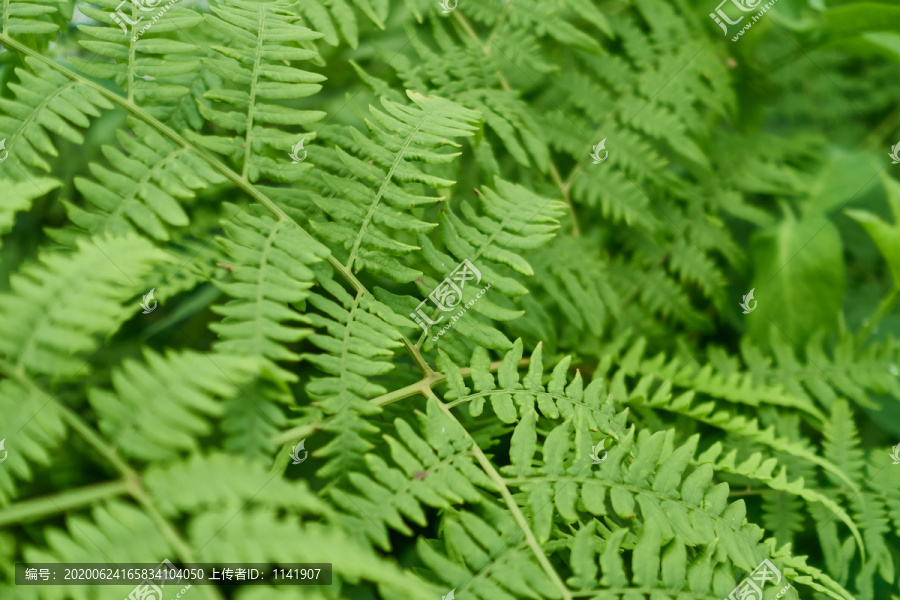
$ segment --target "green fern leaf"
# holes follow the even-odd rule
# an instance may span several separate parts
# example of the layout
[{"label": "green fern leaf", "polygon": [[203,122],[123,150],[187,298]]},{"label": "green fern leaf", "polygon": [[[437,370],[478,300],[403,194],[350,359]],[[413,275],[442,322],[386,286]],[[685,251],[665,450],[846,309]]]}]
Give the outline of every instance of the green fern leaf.
[{"label": "green fern leaf", "polygon": [[205,354],[189,351],[162,356],[147,350],[143,356],[144,361],[127,360],[112,373],[113,391],[102,388],[93,388],[88,391],[88,398],[98,417],[100,430],[121,449],[122,454],[146,460],[172,459],[182,453],[199,449],[198,437],[213,433],[208,418],[222,416],[223,410],[221,399],[243,393],[240,384],[247,381],[258,366],[257,360],[221,354]]},{"label": "green fern leaf", "polygon": [[80,81],[67,78],[37,59],[27,57],[24,62],[32,71],[21,68],[14,70],[20,82],[8,84],[15,94],[14,99],[0,97],[0,131],[10,133],[6,146],[16,159],[30,166],[49,172],[50,166],[41,155],[58,156],[58,152],[49,134],[53,133],[76,145],[84,144],[84,137],[76,128],[87,127],[90,123],[89,117],[98,118],[101,109],[106,110],[113,108],[112,104],[90,86]]},{"label": "green fern leaf", "polygon": [[0,208],[0,237],[12,230],[17,212],[28,210],[34,200],[43,196],[61,185],[61,181],[47,177],[36,177],[29,180],[19,181],[13,181],[5,178],[0,181],[0,185],[5,191],[4,201]]},{"label": "green fern leaf", "polygon": [[[123,90],[129,100],[146,107],[148,112],[158,119],[172,122],[180,129],[188,126],[199,128],[202,124],[196,105],[206,87],[207,82],[200,69],[201,48],[185,33],[203,21],[203,17],[193,8],[187,5],[160,6],[156,11],[150,12],[138,3],[126,4],[124,9],[117,0],[99,0],[93,3],[112,12],[85,6],[82,12],[87,16],[109,26],[78,25],[78,29],[92,39],[80,40],[79,44],[92,53],[91,61],[74,57],[71,62],[80,72],[114,82]],[[126,31],[125,22],[118,14],[121,10],[129,20],[138,22]],[[178,33],[180,39],[169,39],[164,34]],[[109,62],[94,60],[94,55],[109,58]]]},{"label": "green fern leaf", "polygon": [[[421,164],[448,164],[459,154],[438,151],[444,145],[459,147],[451,138],[472,135],[477,114],[447,100],[408,92],[414,106],[405,106],[383,99],[384,112],[371,107],[373,120],[366,120],[373,139],[369,139],[354,129],[349,132],[354,144],[357,157],[339,148],[323,157],[332,169],[346,171],[346,175],[323,175],[322,188],[331,192],[315,201],[320,209],[331,218],[328,222],[314,221],[312,225],[322,238],[330,242],[349,270],[364,270],[401,282],[413,281],[422,273],[403,266],[393,257],[409,254],[417,248],[401,241],[403,236],[431,230],[434,225],[407,214],[409,208],[434,206],[442,199],[423,195],[413,183],[440,188],[452,185],[453,181],[423,172]],[[319,133],[326,140],[334,139],[326,129]],[[393,235],[383,231],[375,225],[383,225]]]},{"label": "green fern leaf", "polygon": [[11,291],[0,296],[0,319],[8,325],[0,341],[0,356],[10,370],[20,373],[52,375],[56,379],[73,378],[85,367],[85,361],[99,346],[98,335],[107,335],[139,310],[137,304],[126,306],[122,304],[144,290],[144,279],[157,263],[169,260],[166,255],[143,238],[130,237],[82,239],[74,253],[44,252],[39,257],[39,262],[26,265],[10,279]]},{"label": "green fern leaf", "polygon": [[[298,24],[300,18],[293,3],[286,0],[259,2],[243,0],[231,0],[211,6],[212,14],[205,15],[205,21],[221,38],[223,45],[214,45],[215,56],[204,59],[203,63],[213,72],[225,77],[236,86],[214,88],[204,93],[204,98],[213,102],[213,106],[199,105],[200,114],[204,119],[235,135],[230,136],[191,134],[191,138],[199,145],[229,157],[239,166],[242,177],[255,182],[265,174],[277,181],[296,181],[309,167],[298,162],[287,162],[291,148],[300,141],[300,134],[289,133],[277,126],[292,126],[306,128],[325,117],[325,112],[301,110],[282,104],[286,100],[310,96],[318,92],[325,77],[283,62],[311,60],[318,55],[314,50],[293,46],[320,38],[320,34]],[[307,133],[306,138],[313,139],[315,135]]]}]

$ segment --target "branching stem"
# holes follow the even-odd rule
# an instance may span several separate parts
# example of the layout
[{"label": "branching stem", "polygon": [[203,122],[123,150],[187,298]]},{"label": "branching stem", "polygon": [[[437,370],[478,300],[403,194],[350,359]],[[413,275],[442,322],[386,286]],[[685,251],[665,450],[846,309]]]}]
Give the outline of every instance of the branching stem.
[{"label": "branching stem", "polygon": [[[153,500],[142,487],[139,474],[108,444],[104,438],[75,413],[37,385],[29,378],[17,370],[5,360],[0,359],[0,372],[15,380],[29,391],[37,398],[43,400],[42,407],[50,403],[67,426],[76,432],[118,471],[123,476],[123,484],[130,494],[153,520],[183,562],[193,563],[198,562],[190,546],[161,513]],[[199,586],[205,598],[212,600],[222,600],[221,592],[215,586]]]},{"label": "branching stem", "polygon": [[[447,375],[432,371],[429,375],[417,382],[373,399],[368,402],[381,408],[397,401],[419,394],[427,398],[430,390],[445,380]],[[323,428],[325,423],[333,418],[333,414],[321,422],[313,424],[301,425],[280,433],[273,438],[272,442],[278,446],[288,444],[306,437]],[[490,364],[490,372],[496,371],[503,361],[495,361]],[[527,367],[530,362],[530,358],[524,358],[518,364],[518,368]],[[461,368],[461,372],[464,377],[471,376],[471,368]]]}]

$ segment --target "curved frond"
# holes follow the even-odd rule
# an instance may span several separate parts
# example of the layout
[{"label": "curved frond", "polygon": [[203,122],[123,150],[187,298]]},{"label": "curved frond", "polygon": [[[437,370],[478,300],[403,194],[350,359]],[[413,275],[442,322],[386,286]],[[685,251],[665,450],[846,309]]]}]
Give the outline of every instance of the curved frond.
[{"label": "curved frond", "polygon": [[198,438],[213,433],[209,418],[223,416],[222,399],[245,393],[241,388],[258,366],[255,359],[212,353],[207,354],[191,351],[171,352],[164,356],[146,349],[141,360],[128,359],[111,374],[113,390],[97,387],[88,390],[88,399],[98,418],[99,429],[125,455],[145,460],[173,459],[182,453],[199,450]]},{"label": "curved frond", "polygon": [[45,374],[61,380],[77,376],[86,366],[86,361],[99,346],[99,336],[113,333],[124,321],[140,311],[138,303],[124,305],[124,301],[133,299],[139,292],[145,292],[144,279],[157,263],[169,260],[167,255],[142,238],[127,237],[81,239],[75,252],[46,251],[11,277],[10,290],[0,296],[0,319],[4,324],[4,335],[0,337],[0,358],[15,372],[34,375]]},{"label": "curved frond", "polygon": [[[333,152],[324,153],[323,161],[329,173],[322,173],[323,196],[315,200],[320,210],[331,218],[327,221],[313,221],[312,226],[319,235],[330,243],[347,268],[356,271],[364,270],[400,282],[411,282],[422,273],[404,266],[394,257],[407,255],[418,248],[402,240],[412,241],[413,235],[430,231],[436,225],[411,215],[411,209],[431,207],[440,202],[441,198],[423,194],[427,188],[447,188],[453,181],[425,171],[425,164],[445,165],[453,161],[460,153],[441,152],[443,146],[459,147],[454,138],[473,135],[478,114],[444,99],[407,92],[413,106],[404,105],[382,98],[382,111],[371,106],[372,119],[366,119],[371,138],[351,128],[346,135],[324,130],[319,133],[323,139],[338,144]],[[341,147],[351,148],[352,155]]]}]

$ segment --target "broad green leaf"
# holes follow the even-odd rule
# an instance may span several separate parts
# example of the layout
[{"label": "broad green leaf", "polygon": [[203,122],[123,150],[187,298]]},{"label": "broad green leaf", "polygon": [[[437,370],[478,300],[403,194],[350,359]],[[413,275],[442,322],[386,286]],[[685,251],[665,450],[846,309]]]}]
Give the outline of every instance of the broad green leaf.
[{"label": "broad green leaf", "polygon": [[790,213],[779,224],[755,235],[751,243],[751,253],[755,274],[752,285],[757,308],[745,316],[749,335],[761,342],[767,341],[771,327],[778,328],[796,347],[802,347],[814,332],[820,329],[834,327],[843,301],[845,281],[843,246],[840,235],[834,225],[822,215],[816,215],[798,220]]},{"label": "broad green leaf", "polygon": [[882,181],[884,185],[894,222],[890,224],[871,212],[859,210],[846,210],[847,214],[863,226],[876,244],[887,263],[894,282],[894,287],[900,288],[900,182],[886,175],[882,175]]}]

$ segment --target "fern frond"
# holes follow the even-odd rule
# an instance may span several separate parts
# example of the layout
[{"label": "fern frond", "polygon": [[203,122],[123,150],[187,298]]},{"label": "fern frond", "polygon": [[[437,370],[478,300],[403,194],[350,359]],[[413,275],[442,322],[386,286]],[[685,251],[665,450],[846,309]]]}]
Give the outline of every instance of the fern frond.
[{"label": "fern frond", "polygon": [[[485,131],[490,131],[499,138],[502,148],[510,154],[515,161],[525,166],[535,165],[541,172],[546,172],[549,165],[549,151],[539,124],[519,94],[509,89],[499,89],[506,81],[502,73],[500,61],[494,56],[503,57],[502,50],[495,53],[486,53],[476,39],[462,35],[459,40],[454,39],[438,19],[433,19],[431,23],[437,50],[433,49],[410,30],[411,42],[418,55],[418,60],[413,61],[402,55],[391,61],[405,87],[417,91],[433,90],[433,93],[452,100],[480,113],[483,117]],[[499,156],[491,151],[490,161],[497,164]],[[454,56],[452,63],[446,60],[446,56]],[[475,144],[479,148],[481,133]],[[489,143],[484,149],[492,148]]]},{"label": "fern frond", "polygon": [[[338,28],[342,36],[352,48],[357,48],[359,39],[359,24],[353,6],[346,0],[334,0],[326,4],[319,3],[314,0],[298,0],[298,11],[309,20],[314,30],[322,33],[324,41],[330,45],[337,46],[339,42],[337,32]],[[383,0],[354,0],[355,7],[380,29],[385,29],[384,23],[388,16],[388,9],[389,3]]]},{"label": "fern frond", "polygon": [[[641,302],[652,313],[657,313],[664,317],[669,317],[687,327],[702,331],[709,331],[711,327],[709,318],[694,307],[688,294],[681,287],[676,280],[663,269],[656,269],[645,275],[647,279],[642,281],[639,295]],[[634,271],[641,276],[647,272],[643,271]]]},{"label": "fern frond", "polygon": [[54,5],[66,5],[66,0],[7,0],[0,8],[2,19],[2,34],[7,35],[41,35],[54,34],[60,29],[60,25],[63,21],[58,17],[59,7]]},{"label": "fern frond", "polygon": [[[865,464],[864,453],[859,447],[860,441],[850,408],[845,400],[836,400],[831,407],[831,419],[825,421],[823,430],[824,438],[824,456],[854,480],[858,481],[863,479],[863,472]],[[833,474],[827,473],[827,475],[834,485],[842,485],[841,481],[835,478]]]},{"label": "fern frond", "polygon": [[765,494],[762,499],[762,521],[766,529],[774,535],[778,547],[792,542],[797,532],[804,531],[805,515],[802,510],[805,504],[793,494],[783,492]]},{"label": "fern frond", "polygon": [[[73,182],[90,207],[86,209],[67,201],[65,205],[70,220],[79,228],[90,234],[109,233],[119,235],[142,232],[157,240],[170,240],[174,229],[188,227],[190,220],[184,208],[190,207],[199,190],[222,183],[226,180],[187,148],[180,148],[144,123],[135,119],[128,119],[135,136],[121,130],[116,132],[122,150],[113,146],[102,146],[101,150],[109,166],[92,163],[88,165],[94,178],[76,177]],[[72,243],[75,237],[72,231],[52,231],[48,233],[62,243]]]},{"label": "fern frond", "polygon": [[[79,72],[113,82],[125,91],[128,99],[142,106],[153,116],[164,121],[171,121],[178,129],[201,127],[203,122],[197,110],[196,101],[202,101],[202,93],[207,87],[207,76],[200,67],[202,51],[187,32],[204,20],[193,6],[175,4],[167,7],[162,17],[156,20],[155,15],[163,11],[163,5],[148,13],[139,3],[126,3],[122,9],[118,0],[96,0],[93,4],[114,12],[84,6],[82,13],[108,26],[79,25],[78,29],[92,39],[80,40],[79,44],[93,54],[89,61],[75,57],[70,60]],[[136,23],[126,32],[125,24],[117,14],[116,8]],[[176,40],[162,34],[180,34]],[[97,56],[108,58],[109,62],[96,60]]]},{"label": "fern frond", "polygon": [[837,467],[828,461],[819,457],[812,449],[802,443],[779,437],[774,433],[774,426],[762,430],[757,419],[752,419],[742,416],[735,416],[717,407],[715,402],[704,402],[700,404],[694,404],[694,392],[686,392],[675,398],[667,398],[668,389],[662,394],[659,390],[646,406],[681,414],[737,435],[743,436],[770,447],[775,450],[782,451],[803,458],[840,478],[852,488],[858,489],[858,485]]},{"label": "fern frond", "polygon": [[609,22],[604,13],[588,0],[562,0],[551,3],[543,3],[536,0],[526,0],[519,9],[511,10],[501,4],[488,4],[477,9],[472,6],[472,14],[474,18],[487,24],[494,24],[502,18],[507,17],[512,29],[522,29],[533,31],[538,38],[549,37],[563,46],[595,53],[600,52],[602,48],[593,35],[598,37],[598,32],[607,37],[613,34]]},{"label": "fern frond", "polygon": [[312,515],[335,516],[334,510],[310,492],[304,480],[289,481],[281,478],[274,479],[255,462],[223,453],[207,454],[192,454],[187,461],[149,467],[143,479],[147,491],[157,503],[161,513],[170,518],[179,518],[185,515],[198,514],[206,510],[237,509],[251,501],[269,506],[276,509],[288,509]]},{"label": "fern frond", "polygon": [[[457,337],[463,337],[482,347],[505,350],[512,347],[507,337],[496,328],[482,322],[461,307],[470,307],[472,312],[497,321],[510,321],[522,315],[506,298],[517,298],[527,293],[527,289],[517,280],[501,274],[501,265],[508,267],[520,275],[533,276],[533,268],[522,255],[527,250],[538,248],[551,240],[559,226],[558,219],[565,209],[561,201],[544,198],[520,186],[497,178],[495,191],[487,187],[477,193],[479,210],[469,202],[459,203],[459,217],[454,210],[446,209],[440,229],[444,252],[438,249],[422,234],[419,238],[424,260],[438,273],[448,276],[456,266],[467,260],[477,268],[481,277],[462,288],[462,296],[452,310],[458,313],[450,316],[454,335],[442,338],[443,330],[430,332],[424,345],[426,349],[436,346],[450,353],[455,360],[464,360],[471,350],[461,343]],[[420,288],[424,297],[439,284],[430,278],[422,278]],[[442,321],[444,317],[438,317],[440,309],[436,309],[430,320]],[[487,291],[500,293],[501,297],[491,297]],[[411,312],[417,308],[410,304],[405,307]],[[488,284],[478,290],[477,286]]]},{"label": "fern frond", "polygon": [[892,371],[900,361],[900,344],[891,338],[881,343],[872,343],[862,349],[857,348],[851,335],[844,331],[838,332],[836,344],[830,349],[826,347],[823,334],[813,335],[806,346],[803,358],[798,358],[797,349],[774,327],[769,336],[769,344],[777,361],[776,365],[746,337],[741,340],[741,353],[755,379],[770,384],[780,384],[797,397],[813,399],[830,408],[839,394],[847,397],[860,406],[874,409],[879,407],[869,397],[875,394],[887,394],[900,401],[900,384]]},{"label": "fern frond", "polygon": [[[453,181],[425,172],[424,164],[444,165],[452,162],[460,153],[439,152],[444,145],[460,147],[452,138],[473,135],[478,114],[452,102],[436,97],[425,97],[418,93],[407,92],[414,106],[405,106],[382,98],[383,112],[371,106],[372,120],[366,120],[372,139],[351,128],[347,137],[340,131],[325,129],[319,133],[327,141],[337,142],[338,147],[332,152],[324,153],[323,160],[333,174],[322,174],[323,196],[316,199],[316,204],[331,219],[311,222],[315,231],[330,243],[350,271],[364,270],[400,282],[411,282],[422,273],[404,266],[394,257],[408,255],[417,248],[401,240],[414,234],[430,231],[435,225],[412,216],[410,209],[435,206],[442,198],[424,195],[422,187],[443,188],[453,185]],[[350,143],[353,155],[339,147]]]},{"label": "fern frond", "polygon": [[[579,375],[567,385],[567,360],[557,365],[546,389],[541,385],[543,367],[539,348],[533,356],[523,385],[515,368],[521,356],[520,341],[516,348],[508,353],[498,370],[500,389],[486,366],[486,357],[474,356],[470,373],[475,389],[473,394],[464,383],[460,370],[443,358],[450,406],[468,402],[473,417],[479,417],[484,394],[492,396],[494,411],[504,422],[517,422],[510,442],[508,466],[500,469],[508,475],[503,484],[520,488],[519,498],[538,540],[547,543],[557,523],[576,524],[593,515],[634,522],[633,529],[613,530],[605,539],[606,556],[600,560],[603,577],[597,582],[590,545],[574,544],[580,554],[572,557],[573,571],[582,588],[597,587],[597,597],[615,597],[632,589],[677,591],[689,581],[691,593],[706,592],[711,596],[728,594],[735,586],[731,564],[748,572],[772,551],[759,543],[763,532],[747,520],[743,500],[727,505],[728,484],[710,486],[715,470],[702,456],[692,465],[700,436],[694,434],[684,446],[675,444],[675,431],[635,434],[635,427],[624,429],[625,413],[613,414],[611,397],[603,401],[603,380],[595,379],[583,392]],[[476,573],[461,569],[470,553],[461,553],[453,565],[420,541],[419,555],[448,583],[480,598],[487,597]],[[616,440],[596,470],[589,460],[594,442],[590,432],[600,428]],[[619,549],[625,539],[634,556],[633,570],[625,570]],[[727,560],[711,551],[719,544],[727,548]],[[551,428],[541,427],[542,417],[558,421]],[[847,598],[839,584],[831,596]],[[494,588],[492,597],[506,597],[507,591]],[[696,555],[692,561],[685,560],[688,551]],[[543,458],[536,458],[540,448]]]},{"label": "fern frond", "polygon": [[13,92],[14,98],[0,98],[0,130],[9,134],[6,146],[16,159],[30,166],[49,172],[51,168],[41,155],[58,156],[58,151],[49,134],[55,134],[76,145],[84,144],[84,137],[78,129],[87,127],[92,119],[100,116],[100,110],[109,110],[114,106],[89,85],[66,77],[37,59],[26,57],[23,62],[31,69],[15,68],[19,82],[7,85]]},{"label": "fern frond", "polygon": [[[850,529],[860,549],[865,547],[859,530],[854,521],[847,516],[845,511],[831,497],[806,487],[803,476],[788,481],[788,469],[783,464],[777,475],[772,475],[779,462],[776,458],[763,459],[763,455],[759,452],[754,453],[737,465],[737,450],[733,450],[721,459],[717,459],[722,450],[721,444],[716,442],[698,458],[698,462],[711,462],[717,471],[742,475],[750,479],[761,481],[773,490],[790,494],[790,496],[778,495],[792,507],[796,503],[790,501],[791,496],[803,499],[809,504],[818,503],[826,508],[830,515],[836,516]],[[796,527],[798,515],[778,514],[779,518],[794,519],[788,527]],[[789,535],[786,531],[783,535]]]},{"label": "fern frond", "polygon": [[522,538],[520,528],[510,516],[492,504],[483,503],[478,512],[448,511],[441,524],[445,534],[442,548],[420,536],[416,546],[419,557],[437,579],[444,582],[444,589],[455,589],[461,597],[480,599],[493,598],[507,600],[524,597],[560,598],[559,592],[542,570]]},{"label": "fern frond", "polygon": [[28,210],[34,200],[43,196],[62,184],[59,180],[48,177],[34,177],[20,181],[16,181],[3,177],[0,181],[0,186],[4,191],[4,200],[0,207],[0,238],[13,229],[16,213]]},{"label": "fern frond", "polygon": [[89,562],[102,563],[113,562],[110,557],[115,556],[117,562],[154,562],[158,564],[160,556],[174,556],[173,549],[152,518],[133,505],[119,500],[113,500],[92,509],[89,519],[82,515],[71,515],[66,518],[66,532],[54,527],[48,528],[46,548],[25,547],[24,553],[28,562]]},{"label": "fern frond", "polygon": [[[14,478],[33,481],[35,473],[35,465],[46,466],[50,465],[53,459],[54,453],[66,437],[67,429],[50,396],[26,380],[2,379],[0,383],[0,414],[4,415],[0,428],[0,439],[15,439],[16,450],[7,455],[4,462],[9,468],[0,469],[0,506],[5,506],[18,495]],[[6,365],[2,369],[6,374]]]},{"label": "fern frond", "polygon": [[4,324],[4,332],[0,339],[0,373],[7,377],[0,382],[3,393],[0,408],[4,415],[0,439],[15,439],[17,449],[10,459],[19,469],[4,470],[0,478],[0,498],[5,499],[15,494],[12,476],[31,480],[33,476],[32,464],[48,464],[54,451],[63,440],[66,429],[52,396],[36,383],[36,379],[48,374],[56,381],[73,380],[90,368],[90,362],[100,346],[100,337],[118,330],[122,323],[139,311],[137,304],[122,304],[146,289],[144,278],[158,264],[169,260],[167,255],[142,238],[127,237],[80,239],[75,252],[43,251],[38,256],[38,261],[26,264],[10,277],[10,290],[0,296],[0,319]]},{"label": "fern frond", "polygon": [[531,261],[535,269],[533,285],[540,288],[549,298],[542,296],[542,305],[558,307],[558,312],[570,325],[564,335],[569,343],[578,344],[583,341],[585,330],[598,340],[608,325],[607,318],[621,318],[623,298],[610,286],[608,266],[604,258],[598,251],[600,244],[596,236],[576,238],[561,237],[537,253]]},{"label": "fern frond", "polygon": [[256,359],[213,353],[206,354],[193,351],[169,352],[164,356],[145,349],[142,361],[128,359],[111,374],[113,390],[96,387],[88,390],[88,399],[98,417],[99,428],[125,455],[145,460],[165,460],[200,449],[198,438],[213,433],[209,418],[223,415],[222,399],[244,393],[240,387],[259,366]]},{"label": "fern frond", "polygon": [[[195,546],[202,547],[201,557],[206,561],[223,562],[251,562],[256,561],[275,564],[290,562],[306,563],[327,562],[332,564],[335,583],[346,585],[367,582],[377,586],[379,595],[406,600],[433,600],[438,590],[392,560],[381,557],[353,534],[333,525],[320,522],[301,522],[295,514],[280,519],[269,509],[252,506],[235,514],[234,508],[214,510],[200,514],[192,519],[191,540]],[[304,540],[303,545],[295,542],[300,539]]]},{"label": "fern frond", "polygon": [[425,507],[448,509],[454,504],[482,502],[483,498],[476,487],[496,492],[496,486],[475,464],[470,452],[471,441],[456,436],[456,424],[439,410],[433,402],[429,402],[426,413],[418,415],[421,434],[406,421],[398,418],[393,423],[396,437],[386,434],[382,436],[390,449],[393,466],[376,454],[365,454],[367,474],[351,473],[347,480],[357,490],[350,494],[342,490],[330,490],[336,505],[353,517],[345,519],[345,527],[351,531],[360,531],[382,549],[389,551],[391,546],[387,533],[388,526],[408,536],[414,532],[405,524],[404,518],[421,527],[427,525]]},{"label": "fern frond", "polygon": [[[462,600],[723,600],[765,558],[780,569],[779,585],[757,599],[880,600],[897,596],[900,536],[899,397],[898,247],[900,184],[885,178],[888,205],[869,181],[886,155],[847,147],[879,148],[893,123],[891,62],[877,53],[809,48],[818,67],[809,86],[845,84],[861,113],[847,119],[847,98],[824,97],[820,112],[796,101],[800,86],[751,66],[772,57],[771,26],[753,27],[754,42],[731,44],[687,2],[562,0],[104,0],[0,0],[0,564],[0,598],[14,600],[122,600],[117,586],[13,586],[13,565],[24,561],[77,562],[331,562],[334,584],[297,591],[278,584],[198,587],[199,600],[433,600],[454,595]],[[810,237],[837,207],[852,202],[848,220],[823,225],[837,253],[818,256],[801,234],[794,251],[828,282],[795,276],[807,302],[803,346],[760,327],[766,313],[738,317],[738,293],[767,284],[745,278],[780,257],[746,252],[748,241],[789,230],[795,212]],[[892,51],[872,6],[806,7],[800,26],[815,42],[853,31],[877,49]],[[139,298],[153,288],[160,309],[140,315]],[[846,313],[826,290],[850,290]],[[591,147],[604,140],[608,156],[592,165]],[[289,446],[305,441],[307,453],[290,464]]]},{"label": "fern frond", "polygon": [[459,368],[443,353],[439,354],[438,365],[447,376],[448,391],[443,397],[454,406],[467,403],[470,415],[475,418],[481,415],[488,400],[495,415],[504,423],[533,420],[536,409],[549,418],[556,419],[561,415],[569,419],[578,414],[579,424],[594,431],[601,429],[615,437],[624,433],[624,419],[612,416],[604,405],[605,388],[601,379],[594,380],[585,390],[579,373],[570,384],[566,374],[571,358],[564,358],[555,366],[547,384],[543,383],[544,373],[542,344],[537,346],[530,358],[528,372],[523,377],[518,374],[517,366],[522,357],[523,345],[521,340],[517,340],[505,355],[496,376],[491,372],[489,359],[484,349],[476,349],[472,354],[470,366],[473,385],[472,389],[465,385]]},{"label": "fern frond", "polygon": [[296,6],[290,1],[259,2],[251,0],[230,0],[211,5],[212,14],[204,15],[206,23],[220,38],[223,45],[212,45],[215,55],[204,59],[203,65],[236,85],[212,88],[204,93],[204,98],[213,102],[213,106],[199,105],[201,117],[233,135],[213,135],[191,134],[191,139],[201,146],[231,158],[238,165],[243,178],[256,182],[264,175],[276,181],[297,181],[309,167],[300,163],[286,162],[290,151],[303,135],[311,141],[315,134],[284,131],[278,126],[293,126],[305,129],[325,116],[325,112],[302,110],[285,105],[285,101],[313,95],[320,90],[325,76],[293,66],[292,61],[308,61],[318,56],[315,50],[294,46],[320,38],[321,34],[300,25]]},{"label": "fern frond", "polygon": [[672,270],[677,273],[683,283],[693,283],[700,287],[706,297],[711,298],[718,309],[722,312],[725,303],[724,294],[725,279],[722,272],[718,267],[702,250],[692,243],[679,238],[672,247],[669,264]]},{"label": "fern frond", "polygon": [[46,374],[62,380],[74,377],[86,366],[85,361],[99,347],[99,335],[108,335],[139,310],[137,305],[122,305],[141,291],[146,292],[144,279],[157,263],[169,260],[167,255],[142,238],[127,236],[112,238],[80,239],[76,252],[45,251],[39,255],[38,262],[26,265],[10,278],[10,291],[0,296],[0,320],[5,323],[4,335],[0,337],[0,357],[13,371],[35,375]]},{"label": "fern frond", "polygon": [[210,326],[221,338],[213,347],[219,352],[263,359],[262,375],[281,385],[287,395],[287,384],[299,380],[295,374],[279,366],[276,361],[298,361],[299,355],[285,347],[286,343],[298,342],[313,332],[309,329],[292,327],[292,323],[305,323],[309,320],[288,305],[301,306],[309,296],[308,289],[314,285],[315,276],[311,268],[329,255],[328,249],[298,232],[294,224],[273,218],[259,206],[242,209],[233,205],[227,205],[232,217],[223,225],[228,237],[218,239],[219,246],[232,257],[230,280],[214,282],[232,300],[224,305],[214,306],[212,310],[226,318]]},{"label": "fern frond", "polygon": [[[227,466],[214,456],[191,463],[152,471],[150,502],[160,502],[169,516],[193,506],[205,506],[206,510],[188,517],[189,547],[200,548],[196,560],[206,562],[331,562],[336,585],[366,581],[377,585],[383,594],[407,600],[429,600],[436,592],[427,583],[390,561],[380,557],[371,549],[338,528],[310,520],[301,523],[299,516],[312,518],[328,512],[301,483],[277,483],[271,493],[257,487],[251,491],[245,482],[272,480],[258,465],[237,463],[234,473],[245,477],[229,476]],[[115,500],[93,508],[90,518],[72,516],[67,519],[68,533],[49,528],[47,549],[26,548],[24,554],[28,562],[159,562],[160,555],[175,560],[177,553],[159,527],[159,523],[132,505]],[[39,589],[1,583],[0,588],[5,597],[30,599],[34,597],[20,595],[18,590]],[[288,507],[293,511],[286,517],[276,516],[277,507]],[[175,495],[174,502],[154,494],[169,493]],[[303,538],[308,544],[290,543]],[[240,497],[247,499],[241,504],[234,503]],[[222,479],[212,479],[211,474],[221,475]],[[120,596],[120,589],[108,588]]]},{"label": "fern frond", "polygon": [[410,324],[406,317],[401,317],[369,294],[351,294],[332,278],[331,268],[323,267],[316,270],[316,279],[320,287],[309,296],[308,322],[318,330],[307,339],[322,353],[303,353],[301,358],[315,365],[325,376],[314,376],[305,389],[316,405],[327,415],[334,415],[323,429],[336,435],[330,443],[316,451],[317,456],[332,458],[319,471],[319,476],[343,476],[362,467],[365,455],[373,446],[365,437],[378,430],[361,417],[377,414],[382,410],[367,399],[389,392],[377,379],[394,370],[394,349],[403,346],[397,324]]},{"label": "fern frond", "polygon": [[755,407],[767,404],[800,410],[821,421],[827,418],[811,401],[804,397],[798,397],[778,385],[766,385],[755,382],[751,373],[735,371],[726,374],[718,372],[710,363],[701,367],[676,355],[668,359],[663,352],[652,358],[643,358],[648,344],[646,338],[636,338],[621,359],[616,377],[635,375],[658,380],[679,387],[689,388],[697,392],[728,401]]},{"label": "fern frond", "polygon": [[328,249],[298,231],[294,222],[273,219],[261,206],[241,207],[225,205],[232,216],[223,225],[228,238],[218,238],[218,245],[230,255],[230,276],[213,283],[232,299],[225,304],[211,306],[212,311],[225,317],[210,326],[221,338],[212,346],[218,352],[259,359],[261,364],[257,377],[244,388],[244,393],[227,399],[225,407],[227,416],[222,426],[228,435],[226,446],[252,457],[266,456],[271,450],[271,437],[285,425],[285,417],[276,404],[293,404],[294,400],[288,386],[300,379],[294,372],[282,366],[278,362],[297,362],[301,356],[287,346],[305,339],[314,330],[296,326],[310,321],[296,309],[303,306],[315,281],[311,268],[329,255]]},{"label": "fern frond", "polygon": [[646,195],[635,184],[620,173],[613,171],[601,173],[591,168],[596,165],[588,165],[574,182],[572,188],[573,197],[578,203],[593,207],[600,207],[602,216],[614,222],[624,222],[628,225],[652,231],[657,227],[658,218],[651,210],[651,206]]},{"label": "fern frond", "polygon": [[[832,473],[825,473],[834,486],[839,486],[833,493],[849,504],[855,522],[859,523],[868,553],[868,562],[856,579],[857,588],[863,598],[873,599],[872,576],[876,571],[888,582],[894,581],[894,566],[890,551],[884,541],[890,529],[887,514],[886,498],[865,488],[860,494],[849,490]],[[839,466],[856,481],[865,481],[867,488],[884,468],[887,456],[880,460],[866,456],[860,448],[860,439],[849,404],[844,400],[837,400],[832,405],[832,418],[826,422],[823,432],[825,437],[825,457]]]}]

